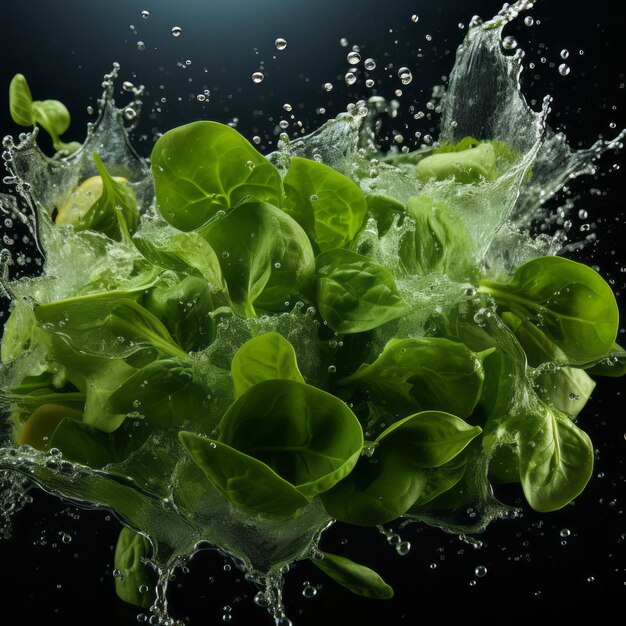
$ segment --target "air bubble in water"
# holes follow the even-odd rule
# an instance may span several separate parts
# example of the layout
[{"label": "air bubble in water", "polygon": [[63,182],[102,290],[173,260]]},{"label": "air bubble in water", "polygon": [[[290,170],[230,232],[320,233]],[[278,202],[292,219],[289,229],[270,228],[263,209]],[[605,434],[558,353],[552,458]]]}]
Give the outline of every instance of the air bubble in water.
[{"label": "air bubble in water", "polygon": [[411,549],[411,545],[410,542],[406,541],[402,541],[397,545],[396,546],[396,552],[401,556],[403,556],[408,555]]},{"label": "air bubble in water", "polygon": [[347,85],[353,85],[356,81],[357,80],[356,75],[352,72],[350,71],[345,74],[344,79]]},{"label": "air bubble in water", "polygon": [[529,27],[533,25],[534,23],[534,19],[533,17],[529,15],[524,18],[524,24]]},{"label": "air bubble in water", "polygon": [[570,67],[566,64],[564,63],[559,65],[558,70],[559,74],[563,76],[567,76],[570,72]]},{"label": "air bubble in water", "polygon": [[182,32],[182,28],[178,26],[174,26],[171,30],[171,32],[172,36],[177,37],[179,37],[180,36]]},{"label": "air bubble in water", "polygon": [[366,87],[370,88],[374,86],[374,80],[370,79],[367,79],[365,82]]},{"label": "air bubble in water", "polygon": [[561,529],[560,533],[559,533],[561,537],[566,538],[570,536],[571,535],[571,531],[567,528],[562,528],[564,529]]},{"label": "air bubble in water", "polygon": [[403,85],[405,85],[409,84],[412,80],[412,74],[408,67],[401,67],[398,71],[398,75]]},{"label": "air bubble in water", "polygon": [[417,14],[413,14],[411,17],[411,20],[415,23],[417,23],[419,20],[419,16]]},{"label": "air bubble in water", "polygon": [[487,572],[487,568],[482,565],[480,565],[475,568],[474,572],[477,577],[481,578],[485,576]]},{"label": "air bubble in water", "polygon": [[331,83],[327,82],[325,83],[324,83],[323,87],[325,91],[329,92],[333,89],[333,85]]},{"label": "air bubble in water", "polygon": [[364,68],[368,70],[372,70],[376,68],[376,64],[375,60],[371,58],[367,58],[364,62]]},{"label": "air bubble in water", "polygon": [[360,54],[357,52],[351,51],[353,52],[348,53],[347,58],[348,63],[352,65],[356,65],[360,62],[361,58]]},{"label": "air bubble in water", "polygon": [[275,40],[274,44],[276,48],[277,49],[282,51],[283,50],[287,47],[287,42],[284,38],[280,38],[280,37]]},{"label": "air bubble in water", "polygon": [[143,19],[147,19],[150,17],[150,13],[148,10],[145,10],[141,11],[141,16]]},{"label": "air bubble in water", "polygon": [[562,49],[560,52],[560,58],[564,60],[568,58],[570,54],[568,50],[566,49]]},{"label": "air bubble in water", "polygon": [[587,219],[588,217],[588,213],[586,210],[582,209],[580,209],[578,213],[578,217],[581,219]]},{"label": "air bubble in water", "polygon": [[508,50],[512,50],[516,48],[518,44],[517,40],[513,37],[511,36],[506,36],[502,41],[502,45],[504,49]]},{"label": "air bubble in water", "polygon": [[142,41],[138,41],[137,44],[137,49],[140,51],[144,51],[146,47],[144,42]]},{"label": "air bubble in water", "polygon": [[252,73],[252,81],[257,84],[261,83],[264,79],[265,77],[263,73],[259,71]]},{"label": "air bubble in water", "polygon": [[340,45],[343,47],[347,47],[349,42],[348,41],[345,37],[342,37],[340,40]]},{"label": "air bubble in water", "polygon": [[302,594],[304,598],[310,599],[316,596],[317,594],[317,589],[307,581],[306,580],[303,586],[302,593]]}]

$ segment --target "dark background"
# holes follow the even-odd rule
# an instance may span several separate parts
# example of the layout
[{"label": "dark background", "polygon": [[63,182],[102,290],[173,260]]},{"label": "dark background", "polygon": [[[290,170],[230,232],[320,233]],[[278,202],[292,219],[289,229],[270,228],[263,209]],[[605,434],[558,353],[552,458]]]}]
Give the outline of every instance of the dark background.
[{"label": "dark background", "polygon": [[[351,89],[343,83],[347,54],[355,45],[378,61],[376,93],[390,98],[401,87],[401,114],[388,130],[402,132],[412,149],[414,131],[433,132],[436,119],[412,120],[408,106],[425,111],[433,88],[450,70],[463,30],[473,13],[489,19],[500,7],[500,2],[487,0],[432,2],[412,1],[200,0],[111,0],[104,2],[23,0],[2,8],[3,52],[0,70],[0,126],[4,134],[20,132],[8,116],[8,83],[16,71],[27,75],[35,99],[58,98],[69,107],[74,119],[65,140],[82,139],[86,122],[95,119],[86,110],[100,95],[101,76],[120,61],[119,102],[130,100],[121,90],[122,80],[145,85],[144,114],[133,139],[141,154],[148,155],[156,133],[199,118],[235,123],[246,137],[260,136],[263,151],[274,149],[278,121],[286,119],[292,135],[298,120],[308,132],[344,109],[347,103],[372,93],[361,78]],[[480,538],[484,545],[479,550],[440,530],[413,524],[399,533],[413,545],[409,556],[400,557],[381,534],[338,525],[325,535],[321,546],[373,566],[397,589],[394,601],[366,601],[336,587],[306,563],[296,566],[286,579],[287,612],[297,626],[325,623],[408,624],[421,620],[518,623],[539,619],[562,625],[589,614],[601,622],[615,610],[622,612],[625,586],[624,467],[623,381],[604,378],[580,419],[597,448],[595,474],[587,490],[563,511],[543,516],[525,506],[522,519],[496,522]],[[107,512],[79,510],[35,491],[34,503],[14,517],[13,538],[0,543],[4,580],[0,587],[0,623],[34,622],[53,626],[133,624],[139,611],[118,601],[113,591],[112,552],[120,525]],[[590,145],[598,136],[611,137],[626,126],[623,27],[609,1],[540,2],[530,13],[536,22],[530,28],[520,19],[506,31],[517,37],[535,68],[524,71],[523,85],[531,103],[549,93],[555,97],[550,123],[567,134],[574,145]],[[575,181],[551,206],[575,197],[570,240],[582,239],[577,209],[586,209],[598,240],[570,256],[596,266],[612,285],[624,312],[625,271],[624,242],[625,155],[612,153],[603,158],[597,175]],[[218,623],[231,614],[230,624],[271,624],[271,620],[250,601],[256,590],[234,570],[224,571],[225,559],[214,553],[203,553],[171,584],[174,616],[190,618],[190,625]],[[412,84],[402,87],[396,73],[401,64],[412,68]],[[308,579],[320,589],[313,599],[302,598],[302,584]],[[264,65],[265,81],[255,86],[250,75]],[[560,76],[557,67],[564,61],[572,67],[569,76]],[[273,48],[277,36],[289,42],[284,52]],[[207,88],[211,92],[207,103],[195,98]],[[488,573],[479,579],[473,571],[482,564]],[[170,35],[174,25],[183,28],[180,38]],[[284,102],[292,105],[294,120],[283,109]],[[330,94],[321,87],[326,81],[335,84]],[[139,15],[144,8],[152,13],[146,21]],[[570,53],[566,62],[559,56],[563,48]]]}]

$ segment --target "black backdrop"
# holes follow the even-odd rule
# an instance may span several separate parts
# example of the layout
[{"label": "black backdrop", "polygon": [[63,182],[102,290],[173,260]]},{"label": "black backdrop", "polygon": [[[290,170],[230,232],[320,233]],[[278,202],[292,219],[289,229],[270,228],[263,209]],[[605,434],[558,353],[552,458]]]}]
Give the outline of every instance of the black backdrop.
[{"label": "black backdrop", "polygon": [[[248,139],[258,133],[266,150],[275,145],[275,126],[282,118],[291,121],[282,104],[291,103],[295,117],[308,131],[345,108],[345,104],[371,92],[359,81],[350,89],[341,79],[348,66],[344,58],[353,45],[378,60],[379,94],[389,97],[401,86],[403,112],[411,103],[423,111],[433,87],[450,70],[463,30],[473,13],[488,18],[500,7],[499,1],[445,2],[359,0],[355,2],[289,0],[179,0],[111,0],[104,2],[22,0],[2,9],[3,53],[0,68],[0,103],[6,103],[9,80],[16,71],[27,75],[36,99],[60,98],[74,115],[68,139],[80,139],[100,90],[101,78],[115,60],[122,64],[121,79],[147,86],[144,115],[134,138],[139,151],[148,156],[154,133],[199,118],[235,123]],[[526,509],[522,519],[496,523],[480,537],[485,546],[478,550],[437,529],[413,525],[400,532],[413,545],[409,556],[400,557],[376,531],[361,531],[337,525],[324,537],[324,547],[376,567],[396,589],[396,599],[386,603],[356,598],[327,582],[307,564],[297,565],[286,579],[288,613],[298,626],[320,623],[402,624],[426,619],[448,624],[455,620],[516,623],[540,618],[564,624],[588,612],[600,621],[622,605],[625,586],[623,494],[625,433],[620,380],[604,379],[583,414],[581,423],[595,442],[597,462],[592,482],[575,503],[556,513],[541,516]],[[107,512],[78,510],[36,491],[33,504],[15,516],[12,539],[0,542],[0,553],[6,576],[0,588],[0,623],[24,623],[30,620],[51,626],[135,624],[138,611],[118,601],[113,591],[112,552],[119,525]],[[519,39],[535,69],[524,72],[523,84],[530,101],[549,93],[555,97],[551,123],[566,132],[575,145],[588,145],[600,135],[609,137],[625,126],[623,29],[608,0],[591,3],[578,1],[538,3],[531,28],[519,20],[507,30]],[[216,553],[202,553],[172,585],[172,605],[176,616],[188,616],[192,625],[215,623],[232,614],[231,624],[271,624],[271,620],[250,601],[255,591]],[[598,175],[574,182],[569,192],[597,225],[597,242],[575,256],[597,266],[616,290],[623,312],[625,279],[623,207],[625,158],[622,153],[604,156]],[[381,67],[388,62],[411,67],[415,79],[406,87],[387,77]],[[432,122],[401,115],[394,128],[410,139],[415,129],[429,133]],[[4,104],[0,109],[2,133],[18,133]],[[320,589],[313,599],[303,599],[300,590],[307,579]],[[263,65],[266,79],[256,86],[249,77]],[[273,48],[277,36],[289,42],[284,52]],[[572,66],[569,76],[561,76],[556,68],[564,62]],[[488,573],[478,579],[473,571],[482,564]],[[198,102],[196,95],[210,90],[208,101]],[[174,25],[183,28],[180,38],[170,35]],[[335,84],[330,94],[321,87],[326,81]],[[566,62],[559,55],[563,48],[570,52]],[[141,10],[151,11],[148,20],[140,16]],[[581,224],[574,218],[573,233]]]}]

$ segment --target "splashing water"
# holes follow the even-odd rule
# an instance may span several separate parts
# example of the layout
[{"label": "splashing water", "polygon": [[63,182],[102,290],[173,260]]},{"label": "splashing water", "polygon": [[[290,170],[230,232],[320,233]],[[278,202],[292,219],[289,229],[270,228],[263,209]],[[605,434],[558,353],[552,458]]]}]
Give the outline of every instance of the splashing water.
[{"label": "splashing water", "polygon": [[[175,568],[199,551],[211,547],[230,557],[259,589],[254,602],[267,608],[277,624],[288,624],[282,601],[283,573],[290,563],[317,555],[320,536],[334,522],[317,498],[287,523],[248,514],[233,507],[217,488],[193,494],[200,470],[183,451],[177,439],[161,429],[148,433],[142,446],[123,461],[97,470],[64,459],[56,450],[42,451],[12,444],[7,432],[0,448],[0,533],[7,534],[10,516],[29,501],[32,484],[70,501],[111,509],[123,524],[149,538],[158,581],[150,624],[173,625],[167,606],[167,585]],[[504,142],[518,154],[520,158],[497,179],[461,190],[449,180],[426,182],[419,192],[440,199],[467,228],[472,247],[467,254],[483,263],[492,277],[505,275],[527,260],[554,253],[563,243],[555,237],[528,235],[529,226],[543,215],[542,205],[575,176],[593,172],[593,162],[604,152],[621,146],[625,133],[582,150],[572,150],[563,134],[553,132],[547,124],[550,102],[547,98],[540,112],[532,111],[521,92],[522,50],[502,42],[502,29],[533,3],[520,0],[487,22],[473,21],[459,50],[443,103],[439,143],[456,143],[466,137]],[[140,95],[123,110],[117,109],[112,95],[118,67],[105,77],[97,122],[89,127],[85,143],[74,155],[50,160],[37,148],[35,131],[16,144],[5,139],[5,161],[17,195],[0,197],[1,208],[27,222],[46,261],[44,276],[15,282],[7,279],[8,256],[2,256],[2,286],[15,302],[47,303],[107,289],[107,281],[117,289],[146,289],[128,278],[137,259],[122,242],[80,237],[70,229],[55,228],[52,210],[67,200],[82,181],[98,173],[90,156],[96,149],[103,161],[115,167],[111,174],[126,177],[137,199],[142,219],[138,232],[157,242],[172,234],[157,221],[150,167],[130,146],[127,132],[135,123],[141,108]],[[404,203],[415,194],[414,164],[397,152],[381,156],[376,147],[376,124],[391,106],[381,98],[358,103],[311,134],[290,142],[286,137],[268,158],[279,167],[294,155],[316,160],[352,177],[368,193],[389,195]],[[335,346],[317,339],[321,323],[298,302],[287,313],[245,320],[228,316],[218,323],[214,343],[193,356],[193,373],[207,382],[212,397],[205,402],[206,412],[216,423],[233,400],[229,368],[236,351],[252,337],[276,331],[295,346],[299,368],[308,384],[327,388]],[[381,328],[371,339],[376,353],[394,336],[419,337],[427,333],[429,320],[475,298],[475,289],[441,274],[413,275],[399,263],[397,251],[411,236],[411,223],[395,220],[385,226],[371,218],[354,243],[354,251],[370,256],[391,270],[401,295],[413,310],[392,329]],[[486,478],[493,450],[488,450],[467,469],[467,498],[450,510],[409,511],[406,517],[462,533],[481,531],[494,519],[515,516],[516,510],[497,501]],[[33,350],[23,361],[1,365],[0,390],[13,389],[27,374],[46,371],[45,354]],[[125,359],[135,354],[132,344],[108,345],[109,359]],[[98,338],[84,332],[80,351],[95,354],[102,350]],[[486,311],[481,320],[494,335],[504,332]],[[3,391],[0,397],[7,412],[15,410],[18,399]],[[346,60],[356,68],[362,61],[359,53],[349,52]],[[402,84],[410,83],[410,69],[400,68]],[[252,81],[259,84],[264,78],[263,72],[254,72]],[[278,51],[286,48],[286,41],[280,37],[275,44]],[[525,399],[511,398],[511,410]],[[172,36],[180,37],[181,27],[172,27]],[[477,577],[485,576],[487,569],[476,567]],[[516,51],[505,55],[502,48]]]}]

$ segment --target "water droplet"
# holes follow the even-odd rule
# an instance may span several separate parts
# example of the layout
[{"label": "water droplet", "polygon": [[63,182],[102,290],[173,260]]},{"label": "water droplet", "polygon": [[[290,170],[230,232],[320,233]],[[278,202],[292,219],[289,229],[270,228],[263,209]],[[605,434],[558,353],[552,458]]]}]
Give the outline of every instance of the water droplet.
[{"label": "water droplet", "polygon": [[261,83],[264,79],[265,77],[263,73],[259,71],[252,73],[252,81],[257,84]]},{"label": "water droplet", "polygon": [[376,68],[376,64],[375,60],[371,58],[367,58],[364,62],[364,68],[368,70],[372,70]]},{"label": "water droplet", "polygon": [[568,396],[569,400],[574,401],[580,400],[579,399],[579,395],[575,393],[571,392]]},{"label": "water droplet", "polygon": [[415,23],[417,23],[419,20],[419,16],[417,14],[413,14],[411,17],[411,20]]},{"label": "water droplet", "polygon": [[356,75],[352,72],[350,71],[345,74],[344,80],[345,79],[346,84],[351,85],[353,85],[356,81],[357,80]]},{"label": "water droplet", "polygon": [[340,45],[343,47],[347,47],[349,42],[348,41],[345,37],[342,37],[340,40]]},{"label": "water droplet", "polygon": [[171,30],[171,32],[172,36],[177,37],[179,37],[180,36],[182,32],[182,28],[178,26],[174,26]]},{"label": "water droplet", "polygon": [[562,528],[564,529],[561,529],[560,533],[559,533],[561,537],[566,538],[570,536],[571,535],[571,531],[567,528]]},{"label": "water droplet", "polygon": [[408,67],[401,67],[398,71],[398,75],[403,85],[405,85],[409,84],[412,80],[412,74]]},{"label": "water droplet", "polygon": [[257,145],[261,143],[261,139],[258,135],[254,135],[252,139],[253,143]]},{"label": "water droplet", "polygon": [[274,264],[274,268],[276,269],[280,269],[281,267],[281,263],[279,262],[275,262]]},{"label": "water droplet", "polygon": [[292,111],[292,107],[289,103],[285,103],[283,106],[283,110],[288,111],[286,112],[290,112]]},{"label": "water droplet", "polygon": [[270,602],[265,593],[261,591],[259,591],[254,597],[254,602],[259,606],[264,608],[269,606]]},{"label": "water droplet", "polygon": [[148,10],[145,10],[141,11],[141,16],[143,19],[147,19],[150,17],[150,13]]},{"label": "water droplet", "polygon": [[275,41],[274,44],[276,48],[277,49],[281,51],[285,49],[287,46],[287,41],[283,38],[278,37]]},{"label": "water droplet", "polygon": [[370,79],[367,79],[365,82],[366,87],[370,88],[374,86],[374,80]]},{"label": "water droplet", "polygon": [[512,50],[516,48],[518,44],[517,40],[512,36],[506,36],[502,41],[502,45],[504,49],[508,50]]},{"label": "water droplet", "polygon": [[279,123],[279,127],[284,130],[288,128],[289,124],[289,122],[285,120],[281,120]]},{"label": "water droplet", "polygon": [[144,42],[142,41],[138,41],[137,44],[137,49],[140,51],[144,51],[146,47]]},{"label": "water droplet", "polygon": [[332,374],[336,372],[336,366],[332,365],[330,365],[327,371]]},{"label": "water droplet", "polygon": [[309,199],[311,200],[309,201],[316,201],[318,200],[318,196],[316,194],[312,194]]},{"label": "water droplet", "polygon": [[580,209],[578,213],[578,217],[581,219],[587,219],[588,217],[588,213],[586,210],[582,209]]},{"label": "water droplet", "polygon": [[352,65],[356,65],[360,62],[361,58],[360,54],[356,52],[352,51],[353,52],[348,53],[347,58],[348,63]]},{"label": "water droplet", "polygon": [[325,91],[329,92],[333,89],[333,85],[331,83],[327,82],[325,83],[324,83],[323,87]]},{"label": "water droplet", "polygon": [[230,572],[232,568],[231,569],[231,565],[227,564],[226,563],[223,567],[223,570],[226,572]]},{"label": "water droplet", "polygon": [[316,596],[317,594],[317,588],[312,585],[307,581],[306,581],[303,586],[302,593],[303,597],[310,599]]},{"label": "water droplet", "polygon": [[406,541],[401,541],[396,547],[396,552],[401,556],[403,556],[408,555],[411,549],[411,545],[410,542]]},{"label": "water droplet", "polygon": [[487,568],[482,565],[480,565],[475,568],[474,572],[477,577],[481,578],[485,576],[487,572]]},{"label": "water droplet", "polygon": [[199,102],[203,102],[206,101],[206,96],[203,94],[198,94],[196,97],[196,98]]},{"label": "water droplet", "polygon": [[524,20],[524,24],[529,27],[533,25],[534,23],[534,19],[533,17],[529,15],[530,16],[526,16]]},{"label": "water droplet", "polygon": [[558,70],[559,74],[563,76],[567,76],[570,72],[570,67],[566,64],[564,63],[559,65]]},{"label": "water droplet", "polygon": [[564,60],[568,58],[570,54],[568,50],[566,49],[562,49],[560,52],[560,58]]},{"label": "water droplet", "polygon": [[71,543],[72,539],[71,535],[70,535],[67,533],[61,533],[61,539],[62,543],[67,544]]}]

